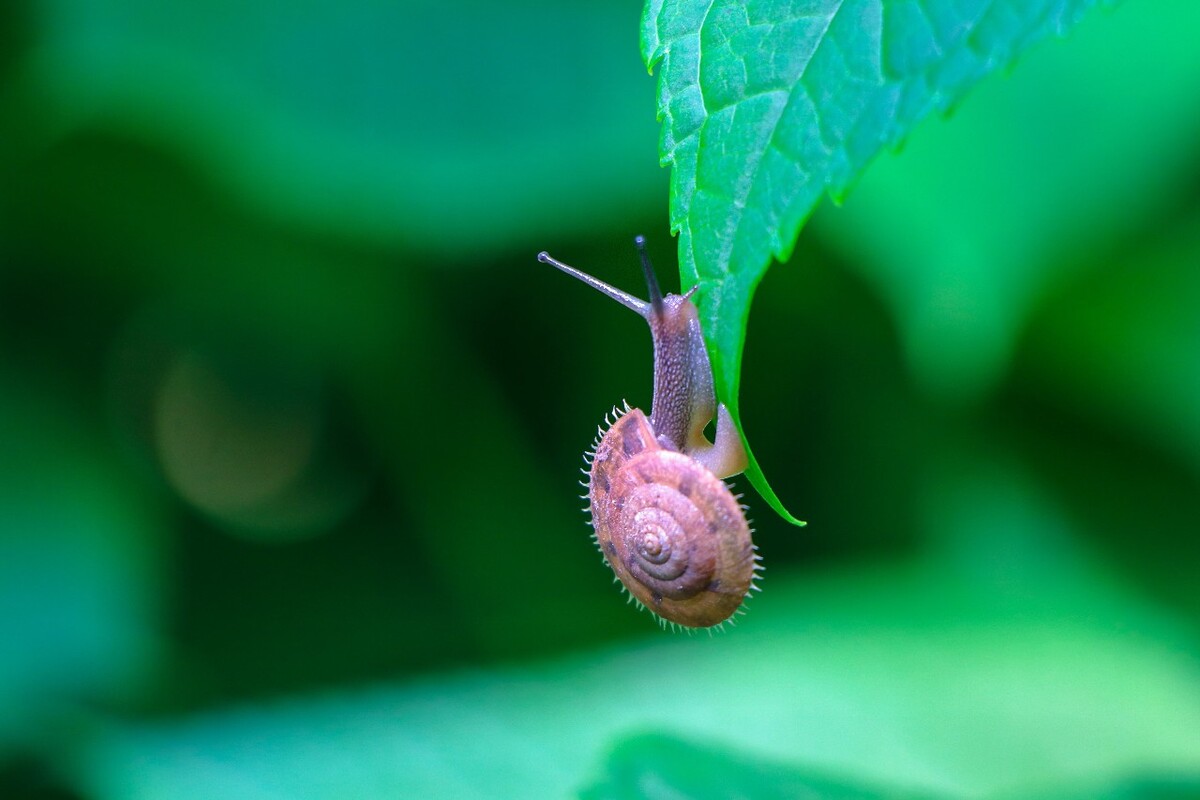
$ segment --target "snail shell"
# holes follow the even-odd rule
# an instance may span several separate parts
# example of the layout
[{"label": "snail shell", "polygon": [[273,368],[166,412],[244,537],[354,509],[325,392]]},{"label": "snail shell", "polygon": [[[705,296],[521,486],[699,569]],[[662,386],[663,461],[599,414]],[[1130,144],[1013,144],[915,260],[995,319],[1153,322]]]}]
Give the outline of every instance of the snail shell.
[{"label": "snail shell", "polygon": [[607,563],[634,598],[661,619],[689,627],[711,627],[731,618],[753,586],[759,562],[742,507],[725,483],[693,458],[663,446],[643,412],[635,408],[617,419],[597,444],[590,469],[589,495],[596,540]]}]

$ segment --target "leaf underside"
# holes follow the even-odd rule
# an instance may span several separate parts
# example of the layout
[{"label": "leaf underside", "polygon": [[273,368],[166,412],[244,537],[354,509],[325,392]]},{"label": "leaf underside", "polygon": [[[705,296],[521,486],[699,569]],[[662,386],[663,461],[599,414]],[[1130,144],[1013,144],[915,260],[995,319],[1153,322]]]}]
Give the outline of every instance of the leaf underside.
[{"label": "leaf underside", "polygon": [[[640,40],[647,67],[658,68],[658,113],[662,122],[660,162],[671,166],[670,225],[679,238],[681,286],[700,284],[700,312],[712,362],[717,392],[741,431],[738,397],[740,366],[752,294],[773,258],[788,260],[802,225],[825,191],[839,200],[875,154],[901,140],[921,118],[957,103],[969,87],[998,68],[1006,67],[1031,44],[1050,35],[1062,35],[1089,9],[1103,0],[671,0],[647,0]],[[799,524],[772,492],[751,452],[747,477],[768,503],[787,520]]]}]

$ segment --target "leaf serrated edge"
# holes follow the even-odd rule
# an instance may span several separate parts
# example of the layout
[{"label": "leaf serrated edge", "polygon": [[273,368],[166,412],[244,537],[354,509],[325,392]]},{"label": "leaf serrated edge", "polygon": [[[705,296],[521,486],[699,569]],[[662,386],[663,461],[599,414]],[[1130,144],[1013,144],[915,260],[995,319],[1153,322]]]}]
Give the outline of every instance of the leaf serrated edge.
[{"label": "leaf serrated edge", "polygon": [[646,66],[649,74],[653,74],[655,67],[663,55],[661,39],[658,34],[658,19],[664,4],[665,0],[647,0],[644,6],[640,27],[639,41],[642,59]]}]

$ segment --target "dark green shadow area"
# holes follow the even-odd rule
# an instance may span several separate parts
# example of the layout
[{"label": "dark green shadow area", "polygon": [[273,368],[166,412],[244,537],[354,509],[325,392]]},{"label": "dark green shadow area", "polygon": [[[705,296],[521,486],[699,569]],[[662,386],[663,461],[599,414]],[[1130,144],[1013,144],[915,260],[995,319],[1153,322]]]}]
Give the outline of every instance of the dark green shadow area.
[{"label": "dark green shadow area", "polygon": [[1120,779],[1108,786],[1093,786],[1070,790],[1061,788],[1034,794],[1006,795],[996,800],[1017,800],[1018,796],[1026,800],[1114,800],[1194,800],[1200,797],[1200,775],[1148,774]]}]

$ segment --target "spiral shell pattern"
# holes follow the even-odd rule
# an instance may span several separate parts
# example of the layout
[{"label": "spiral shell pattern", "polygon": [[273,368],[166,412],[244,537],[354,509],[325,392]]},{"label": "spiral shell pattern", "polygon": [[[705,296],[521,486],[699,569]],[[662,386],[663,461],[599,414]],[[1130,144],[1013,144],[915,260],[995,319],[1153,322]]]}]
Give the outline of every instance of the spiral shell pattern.
[{"label": "spiral shell pattern", "polygon": [[735,613],[753,585],[758,562],[743,509],[726,484],[690,457],[661,445],[644,413],[634,408],[615,422],[597,444],[589,475],[589,497],[597,542],[608,564],[633,597],[662,619],[688,627],[708,627],[721,624]]}]

